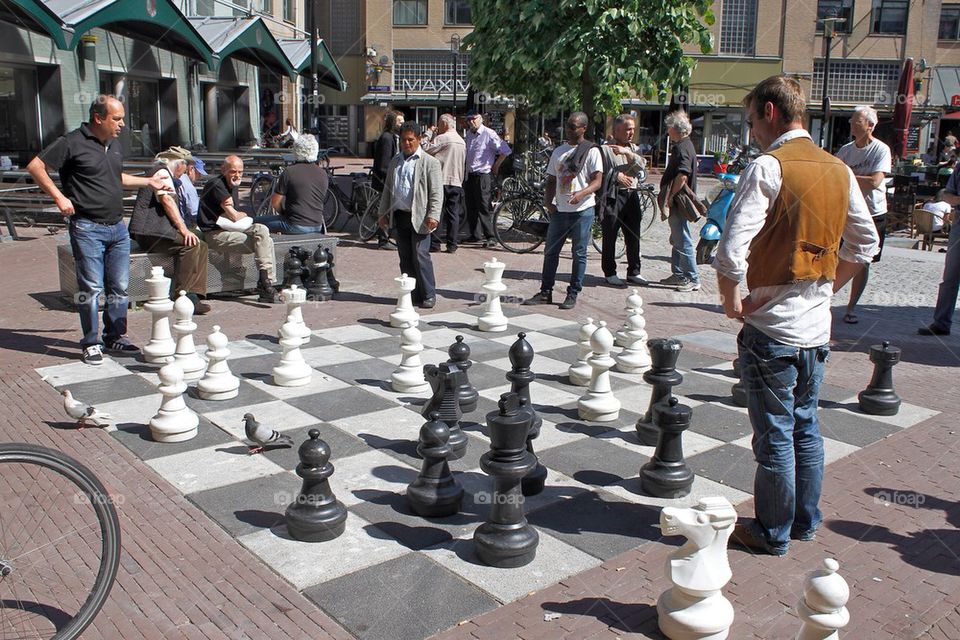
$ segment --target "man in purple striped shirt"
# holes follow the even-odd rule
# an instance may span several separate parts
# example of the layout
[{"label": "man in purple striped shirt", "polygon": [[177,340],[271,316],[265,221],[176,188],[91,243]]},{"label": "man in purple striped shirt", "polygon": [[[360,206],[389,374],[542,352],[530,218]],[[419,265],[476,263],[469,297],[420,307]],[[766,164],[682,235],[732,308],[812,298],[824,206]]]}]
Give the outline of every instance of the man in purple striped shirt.
[{"label": "man in purple striped shirt", "polygon": [[484,246],[488,248],[496,246],[496,242],[491,210],[491,200],[494,176],[498,173],[501,164],[511,152],[510,147],[491,129],[483,125],[482,116],[473,109],[466,116],[469,129],[466,135],[466,178],[464,185],[468,232],[470,236],[464,241],[471,242],[479,241],[478,222],[484,238]]}]

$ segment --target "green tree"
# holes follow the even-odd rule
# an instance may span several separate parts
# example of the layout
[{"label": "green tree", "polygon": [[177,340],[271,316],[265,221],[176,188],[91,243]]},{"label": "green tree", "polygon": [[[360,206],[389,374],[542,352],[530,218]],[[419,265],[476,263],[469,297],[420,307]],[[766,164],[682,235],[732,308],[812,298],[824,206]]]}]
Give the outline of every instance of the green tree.
[{"label": "green tree", "polygon": [[705,54],[712,50],[712,36],[709,30],[715,19],[711,10],[712,0],[482,0],[471,0],[474,31],[463,40],[471,53],[469,80],[475,89],[493,95],[515,96],[535,110],[547,111],[559,108],[579,108],[592,117],[596,110],[618,114],[623,100],[634,94],[664,102],[670,92],[688,84],[695,62],[683,52],[684,43],[696,43]]}]

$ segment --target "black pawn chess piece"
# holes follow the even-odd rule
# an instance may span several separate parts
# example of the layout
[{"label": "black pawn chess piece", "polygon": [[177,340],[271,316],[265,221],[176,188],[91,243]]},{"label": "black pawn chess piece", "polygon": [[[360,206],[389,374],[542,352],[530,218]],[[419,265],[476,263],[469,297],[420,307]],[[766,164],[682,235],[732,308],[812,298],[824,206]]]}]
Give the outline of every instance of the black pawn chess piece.
[{"label": "black pawn chess piece", "polygon": [[446,423],[450,433],[449,442],[451,449],[449,459],[453,460],[460,459],[465,455],[468,442],[467,437],[460,428],[460,421],[462,417],[457,391],[461,383],[462,373],[457,366],[445,362],[438,365],[424,365],[424,377],[431,386],[432,395],[422,410],[422,415],[428,416],[435,411],[439,413],[439,419]]},{"label": "black pawn chess piece", "polygon": [[299,257],[299,247],[294,246],[289,249],[288,253],[283,262],[283,271],[284,275],[281,288],[286,289],[299,280],[302,282],[301,275],[302,263]]},{"label": "black pawn chess piece", "polygon": [[[516,393],[520,399],[521,411],[527,411],[531,416],[531,425],[527,440],[527,451],[535,455],[532,441],[539,436],[542,425],[542,420],[531,403],[529,386],[537,378],[530,368],[535,355],[532,345],[525,339],[525,333],[520,332],[517,339],[511,347],[508,354],[512,369],[506,375],[507,380],[511,382],[511,392]],[[537,460],[536,466],[522,481],[523,496],[537,495],[543,490],[548,470]]]},{"label": "black pawn chess piece", "polygon": [[658,403],[654,408],[654,419],[659,431],[659,439],[653,459],[640,468],[641,490],[650,496],[670,499],[683,497],[689,494],[694,480],[694,473],[687,467],[684,457],[682,445],[682,434],[690,425],[692,412],[688,406],[678,404],[678,398],[670,397],[667,403]]},{"label": "black pawn chess piece", "polygon": [[341,535],[345,531],[347,511],[344,505],[336,499],[329,484],[329,479],[334,471],[334,466],[329,463],[331,452],[329,446],[320,437],[320,432],[313,428],[309,432],[309,439],[302,444],[299,449],[300,464],[296,467],[296,472],[303,480],[302,488],[295,501],[286,509],[286,521],[289,533],[296,540],[307,542],[319,542],[331,540]]},{"label": "black pawn chess piece", "polygon": [[444,517],[451,516],[459,512],[463,494],[463,490],[456,481],[449,468],[447,458],[451,451],[449,444],[449,430],[445,423],[439,419],[439,412],[432,412],[420,431],[419,442],[417,450],[423,460],[421,472],[416,480],[407,487],[406,495],[409,506],[417,514],[424,517]]},{"label": "black pawn chess piece", "polygon": [[448,363],[457,366],[462,373],[460,386],[458,390],[458,395],[461,411],[466,414],[476,410],[479,394],[469,381],[468,373],[472,363],[470,359],[471,349],[465,342],[463,335],[457,335],[454,342],[448,349],[449,358]]},{"label": "black pawn chess piece", "polygon": [[742,371],[739,357],[733,360],[733,368],[734,374],[738,381],[731,386],[731,395],[733,404],[740,407],[747,407],[747,396],[746,389],[742,380]]},{"label": "black pawn chess piece", "polygon": [[[476,529],[473,537],[476,555],[481,562],[490,566],[502,568],[513,568],[526,565],[534,560],[539,540],[538,532],[525,519],[523,508],[524,499],[521,490],[521,480],[535,467],[535,457],[526,450],[526,441],[531,418],[529,413],[521,410],[520,400],[516,393],[504,393],[499,402],[499,411],[489,413],[486,418],[490,436],[490,450],[480,458],[481,469],[494,479],[494,492],[485,500],[491,504],[490,514],[487,521]],[[478,500],[485,494],[478,494]]]},{"label": "black pawn chess piece", "polygon": [[329,257],[328,253],[322,245],[318,245],[312,256],[312,262],[310,266],[310,283],[307,289],[309,298],[316,301],[324,301],[332,298],[334,292],[328,281],[328,274],[330,266]]},{"label": "black pawn chess piece", "polygon": [[873,345],[870,349],[870,359],[874,364],[874,369],[871,380],[867,388],[858,394],[860,410],[867,414],[873,415],[888,416],[897,415],[902,401],[894,390],[892,369],[899,362],[901,352],[899,348],[890,346],[889,341],[885,341],[880,345]]},{"label": "black pawn chess piece", "polygon": [[651,368],[644,372],[642,379],[653,387],[651,392],[650,403],[646,412],[637,422],[635,427],[640,444],[647,446],[656,446],[659,439],[659,432],[653,422],[653,408],[659,402],[669,399],[672,394],[672,388],[682,382],[683,378],[676,370],[676,366],[682,346],[681,341],[671,338],[657,338],[648,340],[647,345],[651,358]]}]

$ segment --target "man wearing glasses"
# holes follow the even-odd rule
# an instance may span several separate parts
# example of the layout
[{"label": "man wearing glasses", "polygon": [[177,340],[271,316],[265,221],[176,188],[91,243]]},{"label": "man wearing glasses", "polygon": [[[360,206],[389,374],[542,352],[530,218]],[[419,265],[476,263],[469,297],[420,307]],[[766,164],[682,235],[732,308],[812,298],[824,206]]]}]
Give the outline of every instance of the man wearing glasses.
[{"label": "man wearing glasses", "polygon": [[470,110],[466,116],[469,129],[465,136],[466,150],[466,168],[467,174],[464,186],[468,231],[469,235],[465,242],[480,242],[478,233],[482,233],[485,248],[495,247],[497,243],[493,226],[491,207],[493,180],[505,158],[511,154],[511,149],[493,130],[483,125],[482,117],[476,110]]}]

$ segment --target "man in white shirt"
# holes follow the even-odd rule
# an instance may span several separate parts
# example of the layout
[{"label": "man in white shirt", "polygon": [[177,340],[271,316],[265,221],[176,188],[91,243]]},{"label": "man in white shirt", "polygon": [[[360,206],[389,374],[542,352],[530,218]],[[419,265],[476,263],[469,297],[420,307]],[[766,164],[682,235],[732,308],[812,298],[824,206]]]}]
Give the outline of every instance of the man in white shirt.
[{"label": "man in white shirt", "polygon": [[542,271],[540,292],[524,301],[524,305],[552,304],[552,290],[555,283],[560,251],[569,236],[573,241],[573,261],[571,279],[564,302],[558,306],[562,309],[572,309],[582,288],[586,267],[587,248],[590,243],[596,201],[594,194],[602,185],[602,160],[599,149],[595,144],[583,138],[589,121],[584,112],[573,112],[565,124],[566,142],[554,150],[548,165],[544,199],[544,205],[551,217],[548,229]]},{"label": "man in white shirt", "polygon": [[[745,322],[738,339],[742,379],[747,390],[749,414],[754,433],[752,446],[757,464],[755,480],[755,521],[736,526],[733,540],[753,550],[779,556],[786,555],[791,539],[810,540],[823,518],[818,506],[824,468],[823,443],[816,412],[829,347],[832,294],[866,264],[877,250],[879,239],[858,184],[849,168],[816,146],[803,128],[806,99],[797,81],[784,76],[773,76],[757,85],[745,99],[746,121],[756,141],[766,152],[742,172],[714,264],[725,315]],[[750,296],[741,297],[740,282],[746,280]]]}]

